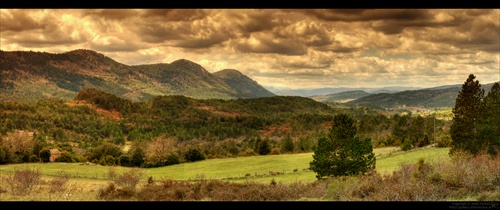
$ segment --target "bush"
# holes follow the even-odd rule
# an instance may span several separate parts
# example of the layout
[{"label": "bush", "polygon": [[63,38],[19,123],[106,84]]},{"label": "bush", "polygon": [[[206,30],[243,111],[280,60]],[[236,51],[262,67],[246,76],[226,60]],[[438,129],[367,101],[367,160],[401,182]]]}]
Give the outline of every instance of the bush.
[{"label": "bush", "polygon": [[167,157],[166,165],[170,165],[179,164],[180,162],[180,157],[176,154],[172,154]]},{"label": "bush", "polygon": [[205,158],[205,156],[198,148],[192,147],[188,149],[184,156],[185,160],[189,162],[199,161],[200,160],[204,160]]},{"label": "bush", "polygon": [[407,139],[406,138],[401,146],[401,150],[406,151],[410,150],[412,147],[412,145],[411,140]]},{"label": "bush", "polygon": [[69,163],[80,162],[80,161],[79,157],[74,154],[71,153],[67,151],[62,151],[60,156],[57,158],[56,158],[55,162],[67,162]]},{"label": "bush", "polygon": [[270,141],[267,137],[258,142],[257,149],[259,155],[266,155],[270,153],[271,152],[271,148]]},{"label": "bush", "polygon": [[41,160],[35,155],[31,155],[29,159],[29,161],[33,163],[38,162]]},{"label": "bush", "polygon": [[137,168],[133,168],[129,170],[120,175],[116,176],[115,181],[115,183],[125,191],[128,192],[134,192],[136,188],[136,187],[144,173],[144,172]]},{"label": "bush", "polygon": [[15,195],[28,195],[37,187],[40,182],[41,176],[42,175],[39,169],[36,170],[32,169],[28,169],[20,170],[16,169],[14,173],[15,174],[7,175],[8,176],[2,178],[5,184],[6,182],[8,186],[10,186],[11,193]]},{"label": "bush", "polygon": [[118,163],[119,165],[124,166],[131,166],[131,161],[130,156],[126,155],[121,155],[119,158]]},{"label": "bush", "polygon": [[273,148],[269,154],[272,155],[279,155],[280,154],[280,150],[277,148]]},{"label": "bush", "polygon": [[70,177],[68,174],[64,174],[64,175],[59,176],[53,179],[49,182],[50,188],[49,186],[49,191],[50,193],[54,193],[59,191],[63,191],[65,188],[64,184],[65,185],[68,182]]}]

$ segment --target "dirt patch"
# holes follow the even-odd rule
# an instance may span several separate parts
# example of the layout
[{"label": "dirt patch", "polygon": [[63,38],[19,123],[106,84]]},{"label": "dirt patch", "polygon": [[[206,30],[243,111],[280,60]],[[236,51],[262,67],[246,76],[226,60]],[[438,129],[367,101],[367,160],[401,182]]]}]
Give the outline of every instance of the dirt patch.
[{"label": "dirt patch", "polygon": [[94,105],[90,104],[85,101],[73,100],[75,101],[70,101],[66,102],[66,105],[71,106],[87,106],[96,110],[96,112],[104,116],[110,117],[116,119],[122,119],[120,118],[120,114],[119,112],[115,110],[111,110],[111,111],[101,108],[97,107]]}]

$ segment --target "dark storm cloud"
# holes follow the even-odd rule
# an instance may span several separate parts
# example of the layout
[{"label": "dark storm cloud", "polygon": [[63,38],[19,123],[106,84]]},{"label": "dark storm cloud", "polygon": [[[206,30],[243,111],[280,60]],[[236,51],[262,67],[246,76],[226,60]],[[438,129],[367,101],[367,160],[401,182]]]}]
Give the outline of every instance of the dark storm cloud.
[{"label": "dark storm cloud", "polygon": [[270,39],[260,38],[256,44],[248,43],[235,44],[235,49],[240,52],[247,53],[272,53],[284,55],[303,55],[307,53],[307,47],[299,43],[294,40],[276,40]]},{"label": "dark storm cloud", "polygon": [[91,49],[98,51],[107,52],[132,52],[136,51],[141,47],[139,47],[134,44],[130,43],[125,40],[114,39],[105,44],[101,44],[93,43],[90,44]]},{"label": "dark storm cloud", "polygon": [[120,20],[129,19],[134,17],[141,13],[138,12],[140,11],[134,10],[113,9],[107,9],[89,10],[84,10],[86,9],[82,10],[82,16],[96,17],[97,18],[107,20]]},{"label": "dark storm cloud", "polygon": [[428,19],[432,18],[427,9],[314,9],[312,10],[298,10],[305,14],[313,16],[321,20],[330,21],[356,22],[361,21],[391,20],[409,21],[416,20]]},{"label": "dark storm cloud", "polygon": [[392,80],[394,84],[431,86],[444,81],[452,83],[463,82],[462,74],[478,72],[478,77],[485,76],[490,77],[499,70],[498,55],[500,48],[500,10],[496,9],[44,9],[0,9],[1,50],[31,50],[53,52],[63,52],[74,49],[86,48],[106,53],[124,64],[167,63],[183,58],[197,62],[214,71],[223,67],[235,69],[269,84],[292,86],[320,87],[338,82],[338,76],[342,74],[345,84],[371,85]]},{"label": "dark storm cloud", "polygon": [[346,47],[335,45],[331,45],[333,46],[325,46],[313,48],[316,50],[321,51],[327,51],[337,53],[351,53],[353,52],[365,50],[363,48],[355,47]]},{"label": "dark storm cloud", "polygon": [[254,32],[269,31],[278,26],[283,25],[283,22],[276,18],[277,13],[279,13],[279,10],[253,10],[249,12],[245,13],[240,12],[236,11],[226,10],[224,11],[227,12],[227,16],[226,20],[236,31],[241,33],[243,37],[247,37]]},{"label": "dark storm cloud", "polygon": [[[27,48],[34,47],[44,47],[62,45],[69,45],[83,43],[89,39],[89,35],[84,32],[82,33],[74,33],[79,27],[70,25],[61,26],[64,21],[60,16],[54,15],[47,11],[41,10],[26,11],[24,10],[12,10],[7,13],[1,13],[1,28],[2,38],[9,37],[5,42],[11,44],[16,44]],[[36,15],[39,13],[44,15]]]},{"label": "dark storm cloud", "polygon": [[294,62],[286,61],[281,61],[280,64],[283,68],[300,69],[324,69],[329,68],[332,64],[334,62],[324,62],[304,61],[298,61]]},{"label": "dark storm cloud", "polygon": [[150,43],[162,43],[168,40],[179,40],[188,35],[185,34],[191,34],[191,30],[187,26],[183,25],[175,24],[177,25],[166,23],[144,23],[135,27],[136,31],[140,34],[139,38],[143,41]]},{"label": "dark storm cloud", "polygon": [[33,17],[29,16],[29,11],[23,10],[10,10],[10,15],[6,13],[1,13],[0,20],[0,32],[4,32],[9,31],[17,32],[28,31],[36,29],[43,29],[46,24],[51,23],[49,22],[41,22],[37,20],[36,21]]},{"label": "dark storm cloud", "polygon": [[149,10],[144,10],[141,14],[141,18],[143,18],[152,22],[163,21],[172,21],[176,22],[179,21],[188,22],[205,18],[205,17],[210,13],[205,10],[191,9],[147,9]]},{"label": "dark storm cloud", "polygon": [[146,10],[141,16],[143,19],[133,26],[133,30],[140,34],[140,39],[146,42],[156,44],[164,44],[181,48],[195,49],[197,48],[204,49],[221,43],[229,39],[229,35],[223,27],[215,26],[214,21],[205,15],[209,13],[203,10],[182,9],[178,10]]},{"label": "dark storm cloud", "polygon": [[213,46],[214,45],[220,44],[228,39],[227,37],[221,34],[215,34],[211,36],[206,38],[200,38],[186,37],[186,39],[180,40],[176,42],[176,43],[172,45],[176,47],[187,48],[191,48],[189,49],[196,48],[208,48]]}]

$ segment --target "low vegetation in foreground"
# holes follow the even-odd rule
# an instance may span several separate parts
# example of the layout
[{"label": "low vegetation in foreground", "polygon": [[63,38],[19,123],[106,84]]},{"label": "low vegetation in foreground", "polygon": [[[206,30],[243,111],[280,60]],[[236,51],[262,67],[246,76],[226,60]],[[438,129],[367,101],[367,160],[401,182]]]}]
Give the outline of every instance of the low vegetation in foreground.
[{"label": "low vegetation in foreground", "polygon": [[420,158],[416,161],[406,161],[390,173],[383,173],[372,171],[366,175],[342,176],[319,180],[309,181],[284,182],[280,180],[280,176],[275,176],[264,181],[249,180],[245,181],[231,181],[219,179],[209,179],[201,175],[195,180],[188,179],[182,180],[168,178],[156,180],[151,176],[147,176],[146,171],[153,169],[135,168],[123,168],[117,171],[115,167],[103,166],[108,169],[106,179],[74,178],[62,171],[52,176],[45,176],[40,169],[29,168],[17,169],[10,173],[2,173],[0,185],[0,200],[5,201],[496,201],[500,200],[500,156],[482,155],[471,156],[466,153],[456,153],[447,160]]}]

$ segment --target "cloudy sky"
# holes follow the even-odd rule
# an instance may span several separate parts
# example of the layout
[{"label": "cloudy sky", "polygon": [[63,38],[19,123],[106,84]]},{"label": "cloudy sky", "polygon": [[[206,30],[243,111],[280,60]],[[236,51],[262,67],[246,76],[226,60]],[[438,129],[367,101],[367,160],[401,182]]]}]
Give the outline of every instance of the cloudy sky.
[{"label": "cloudy sky", "polygon": [[198,63],[211,73],[224,69],[236,69],[266,87],[311,88],[336,87],[373,87],[396,86],[431,87],[463,83],[471,73],[483,84],[500,81],[500,9],[316,9],[0,9],[0,48],[5,51],[27,50],[60,53],[77,49],[90,49],[103,54],[121,63],[129,65],[160,63],[170,63],[178,59],[185,59]]}]

